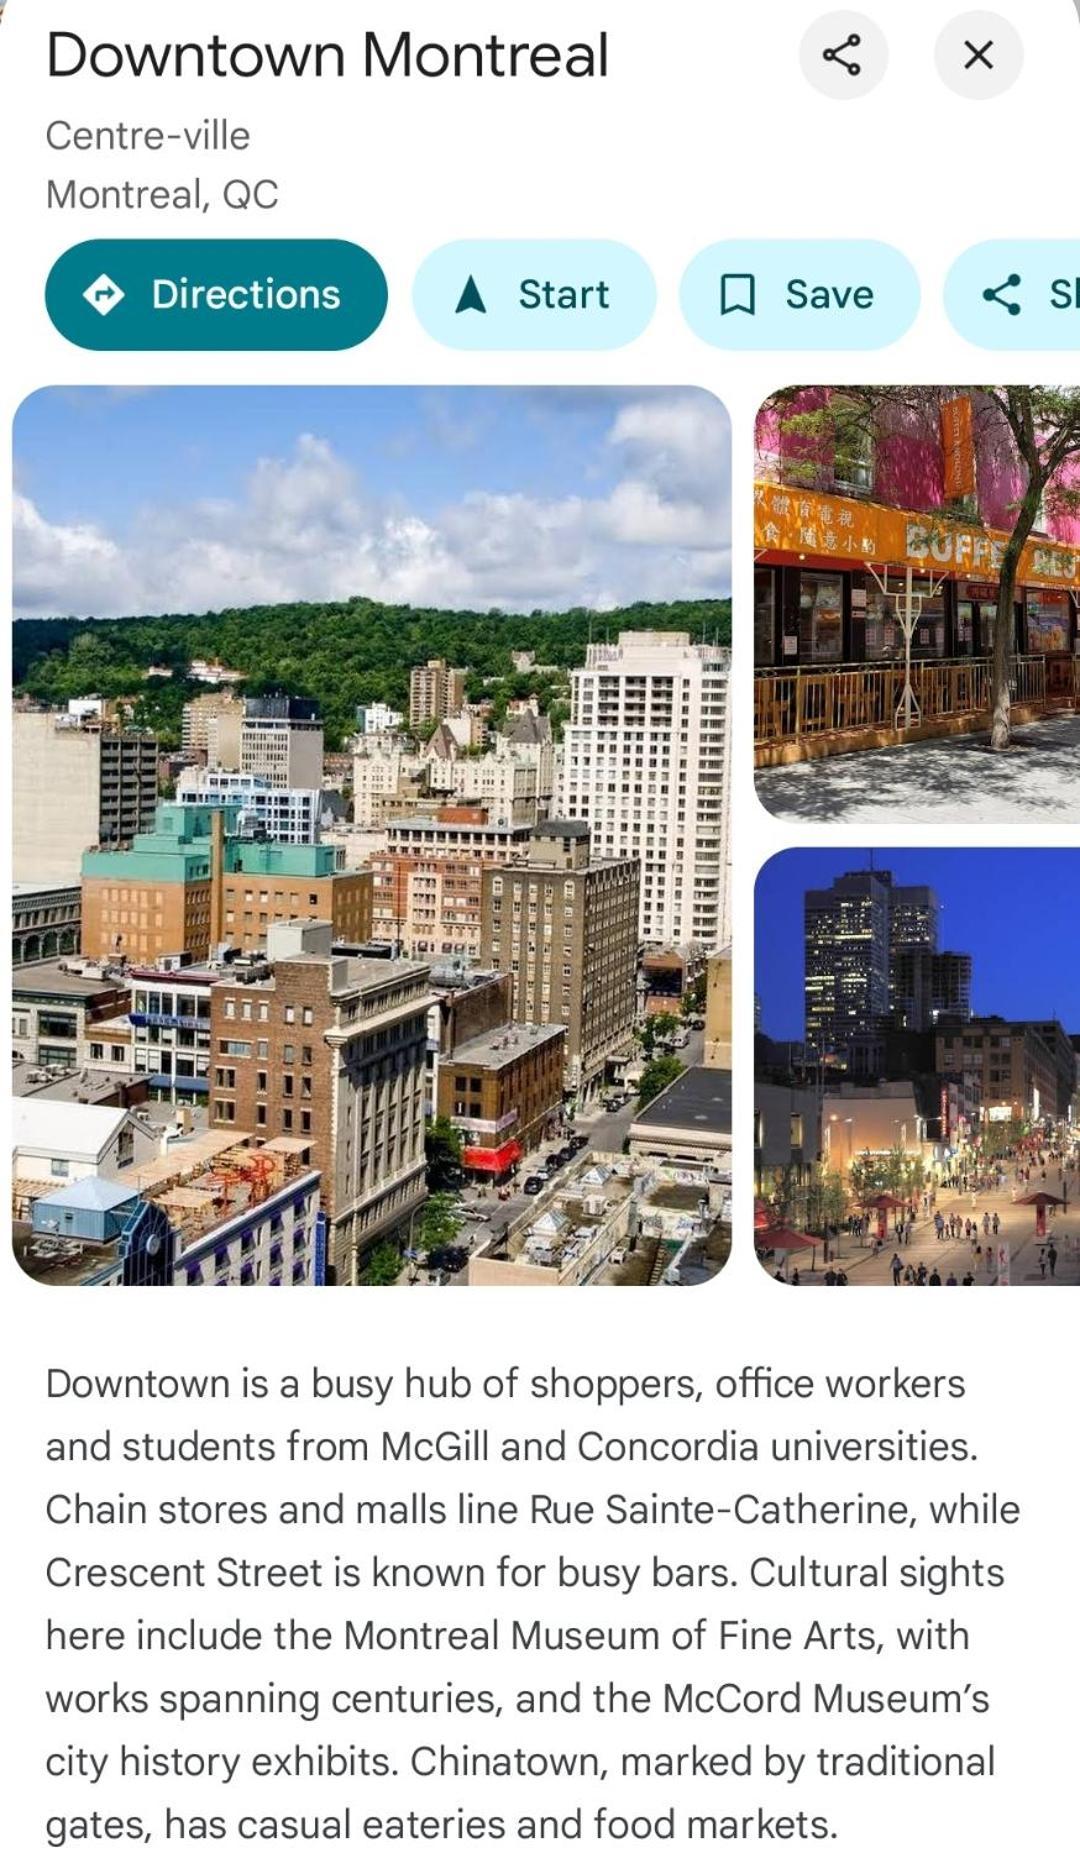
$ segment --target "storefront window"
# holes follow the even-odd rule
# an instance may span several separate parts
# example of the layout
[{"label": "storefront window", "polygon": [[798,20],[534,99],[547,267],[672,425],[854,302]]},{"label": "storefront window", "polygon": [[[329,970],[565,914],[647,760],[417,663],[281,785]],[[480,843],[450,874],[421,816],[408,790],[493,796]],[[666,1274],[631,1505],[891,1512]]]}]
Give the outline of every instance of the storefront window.
[{"label": "storefront window", "polygon": [[[867,594],[865,628],[865,652],[867,660],[902,661],[905,655],[904,633],[897,611],[897,599],[875,591]],[[933,599],[924,599],[920,616],[912,640],[912,658],[944,657],[946,631],[944,598],[939,596]]]},{"label": "storefront window", "polygon": [[800,582],[800,631],[801,653],[814,662],[838,662],[842,659],[843,643],[843,581],[841,575],[803,572]]},{"label": "storefront window", "polygon": [[763,668],[774,664],[776,649],[775,635],[776,619],[776,572],[771,568],[755,568],[754,581],[754,636],[755,664]]},{"label": "storefront window", "polygon": [[1057,654],[1070,652],[1071,617],[1068,594],[1064,591],[1036,590],[1029,589],[1026,596],[1026,619],[1027,647],[1030,652],[1041,654]]}]

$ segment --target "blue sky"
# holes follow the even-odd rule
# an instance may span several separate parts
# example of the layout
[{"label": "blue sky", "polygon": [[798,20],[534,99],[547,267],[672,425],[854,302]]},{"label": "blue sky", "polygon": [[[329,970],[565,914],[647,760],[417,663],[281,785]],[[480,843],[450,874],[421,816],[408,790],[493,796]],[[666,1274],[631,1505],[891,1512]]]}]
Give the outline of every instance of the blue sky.
[{"label": "blue sky", "polygon": [[[943,950],[968,951],[973,955],[973,1006],[977,1014],[996,1014],[1019,1020],[1057,1017],[1070,1033],[1080,1034],[1080,975],[1075,954],[1080,913],[1080,850],[901,850],[875,849],[875,867],[892,870],[898,881],[933,886],[941,902],[940,943]],[[828,887],[837,875],[869,866],[869,850],[797,850],[772,858],[759,875],[755,898],[755,985],[762,1002],[763,1032],[781,1041],[804,1036],[803,893],[811,887]]]},{"label": "blue sky", "polygon": [[284,388],[49,389],[26,400],[16,418],[16,615],[195,609],[273,598],[368,595],[447,604],[538,606],[725,594],[729,588],[729,469],[727,416],[710,396],[687,390]]}]

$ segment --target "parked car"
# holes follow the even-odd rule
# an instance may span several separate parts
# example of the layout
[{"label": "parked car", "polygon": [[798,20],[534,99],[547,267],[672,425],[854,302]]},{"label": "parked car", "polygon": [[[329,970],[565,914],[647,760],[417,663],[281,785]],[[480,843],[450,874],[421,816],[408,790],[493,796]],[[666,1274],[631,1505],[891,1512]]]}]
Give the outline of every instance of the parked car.
[{"label": "parked car", "polygon": [[468,1263],[468,1250],[458,1246],[444,1246],[429,1251],[426,1262],[427,1271],[435,1272],[457,1273]]},{"label": "parked car", "polygon": [[526,1178],[524,1185],[524,1194],[535,1195],[542,1191],[549,1180],[546,1175],[535,1173]]},{"label": "parked car", "polygon": [[486,1224],[491,1222],[491,1212],[484,1210],[472,1210],[467,1213],[467,1220],[471,1222]]},{"label": "parked car", "polygon": [[604,1103],[606,1112],[613,1113],[620,1111],[626,1104],[626,1098],[623,1096],[610,1096]]},{"label": "parked car", "polygon": [[588,1147],[589,1143],[589,1138],[587,1134],[580,1133],[573,1135],[570,1141],[571,1150],[575,1154]]}]

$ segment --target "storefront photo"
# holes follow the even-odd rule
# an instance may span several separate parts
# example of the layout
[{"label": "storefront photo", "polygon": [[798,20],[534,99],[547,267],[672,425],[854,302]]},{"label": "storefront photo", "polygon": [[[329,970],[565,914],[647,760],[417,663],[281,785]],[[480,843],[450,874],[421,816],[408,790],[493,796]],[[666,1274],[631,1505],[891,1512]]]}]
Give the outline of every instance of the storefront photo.
[{"label": "storefront photo", "polygon": [[[1080,712],[1080,390],[1047,390],[1047,436],[1029,462],[1010,421],[1029,411],[1038,425],[1040,388],[793,388],[767,402],[758,417],[754,491],[755,758],[758,769],[986,732],[1005,712],[1010,728]],[[1003,649],[994,649],[1000,610],[1008,626]],[[1032,407],[1017,402],[1022,392],[1035,395]]]}]

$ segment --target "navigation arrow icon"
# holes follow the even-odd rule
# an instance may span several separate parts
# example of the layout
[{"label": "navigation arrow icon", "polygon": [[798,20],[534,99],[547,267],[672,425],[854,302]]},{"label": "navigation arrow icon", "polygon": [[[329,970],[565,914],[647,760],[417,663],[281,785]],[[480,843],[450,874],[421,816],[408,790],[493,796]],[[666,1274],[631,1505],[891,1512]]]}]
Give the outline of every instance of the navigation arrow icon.
[{"label": "navigation arrow icon", "polygon": [[460,314],[466,311],[473,311],[486,314],[486,306],[473,276],[470,274],[456,307],[455,313]]}]

